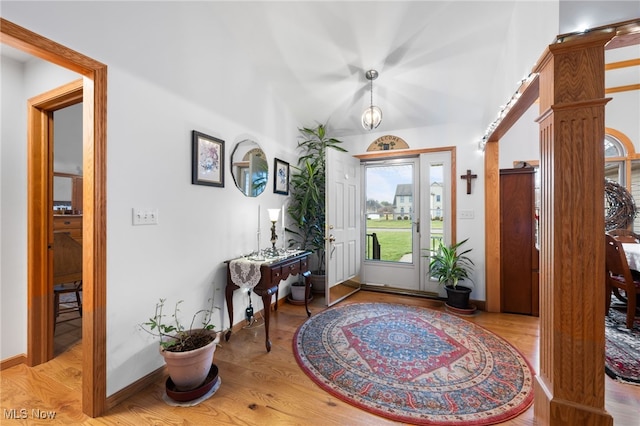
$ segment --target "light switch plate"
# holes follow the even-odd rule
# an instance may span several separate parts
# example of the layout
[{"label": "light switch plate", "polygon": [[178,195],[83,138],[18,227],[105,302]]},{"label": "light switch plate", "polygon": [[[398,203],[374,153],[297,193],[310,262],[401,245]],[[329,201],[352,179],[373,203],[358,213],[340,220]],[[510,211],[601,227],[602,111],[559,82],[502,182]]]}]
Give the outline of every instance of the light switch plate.
[{"label": "light switch plate", "polygon": [[158,224],[158,209],[154,209],[132,208],[132,225],[154,225]]},{"label": "light switch plate", "polygon": [[474,210],[459,210],[459,219],[473,219],[474,217]]}]

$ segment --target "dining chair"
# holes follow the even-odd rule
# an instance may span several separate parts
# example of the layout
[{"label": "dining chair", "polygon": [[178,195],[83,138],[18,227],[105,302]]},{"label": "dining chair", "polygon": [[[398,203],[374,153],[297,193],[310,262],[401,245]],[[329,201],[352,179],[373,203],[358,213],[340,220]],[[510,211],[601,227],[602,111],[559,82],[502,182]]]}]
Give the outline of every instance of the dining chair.
[{"label": "dining chair", "polygon": [[[82,281],[77,281],[72,283],[58,284],[54,286],[54,331],[57,323],[68,321],[82,317],[82,299],[81,295],[82,289]],[[74,312],[78,312],[78,315],[70,318],[60,319],[60,314],[71,313]],[[61,298],[61,294],[68,294],[72,292],[74,296],[73,300],[66,300]]]},{"label": "dining chair", "polygon": [[615,238],[619,241],[625,243],[640,243],[640,235],[630,230],[626,229],[615,229],[607,232],[607,233]]},{"label": "dining chair", "polygon": [[608,315],[611,303],[611,295],[613,290],[621,290],[625,292],[627,303],[627,310],[626,327],[632,330],[635,317],[638,294],[640,294],[640,281],[634,279],[631,273],[621,242],[617,240],[609,234],[605,234],[606,275],[606,311]]},{"label": "dining chair", "polygon": [[[82,246],[66,232],[54,232],[53,259],[53,282],[54,304],[54,331],[57,323],[71,320],[77,317],[68,318],[68,316],[60,318],[61,313],[78,312],[78,317],[82,316],[82,281],[83,277],[82,272]],[[73,293],[74,299],[61,299],[61,295],[66,293]]]}]

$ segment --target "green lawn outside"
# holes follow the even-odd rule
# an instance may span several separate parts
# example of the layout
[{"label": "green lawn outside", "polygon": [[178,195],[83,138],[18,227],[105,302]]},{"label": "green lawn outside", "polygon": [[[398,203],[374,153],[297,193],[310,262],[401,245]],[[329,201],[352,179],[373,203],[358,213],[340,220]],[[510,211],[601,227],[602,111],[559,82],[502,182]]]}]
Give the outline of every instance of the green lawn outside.
[{"label": "green lawn outside", "polygon": [[399,261],[401,257],[405,254],[411,253],[412,236],[412,232],[405,232],[381,231],[376,233],[381,247],[380,260],[391,261]]},{"label": "green lawn outside", "polygon": [[[389,261],[399,261],[402,256],[412,252],[412,233],[405,231],[394,232],[393,229],[411,229],[412,222],[408,220],[376,220],[368,219],[367,224],[368,234],[375,232],[381,247],[380,260]],[[431,230],[442,229],[443,221],[431,221]],[[372,252],[369,248],[369,256],[372,256]],[[420,256],[424,253],[420,252]],[[368,243],[371,244],[371,239]]]},{"label": "green lawn outside", "polygon": [[[374,219],[367,219],[367,228],[390,229],[410,229],[412,225],[412,221],[408,220],[396,220]],[[439,229],[443,228],[443,221],[433,221],[433,219],[430,223],[432,230]]]}]

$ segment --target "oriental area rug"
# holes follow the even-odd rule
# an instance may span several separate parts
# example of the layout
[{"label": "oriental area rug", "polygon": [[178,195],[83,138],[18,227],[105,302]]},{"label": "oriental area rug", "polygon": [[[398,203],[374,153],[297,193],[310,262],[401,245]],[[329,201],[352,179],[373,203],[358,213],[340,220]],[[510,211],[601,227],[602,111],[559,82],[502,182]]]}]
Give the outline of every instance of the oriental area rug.
[{"label": "oriental area rug", "polygon": [[605,362],[605,371],[612,378],[621,382],[633,384],[640,386],[640,320],[636,317],[633,329],[626,328],[626,312],[612,307],[609,311],[609,315],[605,317],[605,335],[606,339]]},{"label": "oriental area rug", "polygon": [[530,406],[533,400],[533,370],[525,358],[506,341],[485,329],[451,314],[420,307],[382,303],[354,303],[331,308],[312,317],[300,326],[293,339],[293,348],[298,363],[308,376],[323,389],[341,400],[367,411],[392,420],[413,424],[430,425],[488,425],[503,422],[520,414]]}]

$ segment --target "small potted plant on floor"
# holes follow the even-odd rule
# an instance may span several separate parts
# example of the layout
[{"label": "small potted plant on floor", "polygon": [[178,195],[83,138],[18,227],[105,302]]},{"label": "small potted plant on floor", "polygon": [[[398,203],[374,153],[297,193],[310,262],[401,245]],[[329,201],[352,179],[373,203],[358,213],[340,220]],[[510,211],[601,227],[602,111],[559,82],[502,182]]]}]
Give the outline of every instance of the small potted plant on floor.
[{"label": "small potted plant on floor", "polygon": [[[179,306],[183,301],[177,301],[170,321],[165,321],[166,316],[163,312],[165,304],[165,299],[161,299],[156,305],[154,315],[140,326],[143,330],[159,338],[160,352],[165,360],[170,378],[178,391],[188,391],[200,387],[205,381],[212,367],[214,354],[220,338],[220,333],[214,331],[214,326],[211,322],[213,309],[213,300],[208,308],[197,311],[193,316],[188,329],[184,327],[179,317]],[[201,321],[196,325],[197,318]]]},{"label": "small potted plant on floor", "polygon": [[[447,305],[455,309],[473,312],[475,309],[469,305],[469,296],[473,286],[470,276],[474,263],[467,255],[472,249],[461,250],[461,246],[468,242],[468,238],[455,244],[445,245],[441,241],[437,249],[427,249],[430,253],[426,256],[430,258],[429,271],[430,275],[438,280],[444,287],[447,292]],[[464,285],[459,285],[462,280]]]}]

